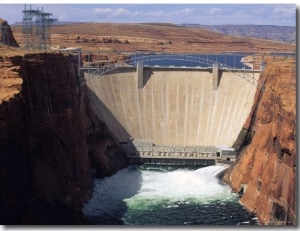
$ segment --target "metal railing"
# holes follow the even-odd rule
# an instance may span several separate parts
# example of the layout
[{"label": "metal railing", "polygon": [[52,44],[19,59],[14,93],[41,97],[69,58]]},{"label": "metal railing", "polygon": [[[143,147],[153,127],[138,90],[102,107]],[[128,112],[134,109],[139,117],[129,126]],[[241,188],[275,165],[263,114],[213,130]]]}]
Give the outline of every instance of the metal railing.
[{"label": "metal railing", "polygon": [[[237,68],[236,61],[235,57],[238,55],[230,54],[217,54],[213,55],[203,54],[195,55],[173,54],[163,54],[165,53],[157,54],[149,54],[131,53],[127,59],[117,62],[106,62],[103,66],[98,60],[98,66],[90,65],[91,61],[86,63],[89,65],[81,67],[81,70],[87,71],[90,74],[102,76],[111,71],[117,69],[121,67],[125,67],[136,66],[138,62],[146,62],[166,60],[181,61],[194,63],[198,64],[203,66],[199,66],[188,67],[184,66],[184,68],[206,68],[210,69],[213,64],[218,64],[220,69],[225,71],[230,72],[236,75],[257,87],[263,90],[263,87],[254,76],[254,73],[262,72],[264,67],[263,63],[259,66],[262,67],[258,70],[251,69],[250,67],[246,68],[248,66],[244,63],[242,68]],[[228,57],[233,57],[233,65],[228,65],[226,62],[226,58],[228,61]],[[217,60],[221,55],[225,61],[224,63]],[[90,58],[91,53],[88,53],[88,60],[92,60]],[[146,66],[157,67],[157,65],[148,65]],[[172,64],[166,67],[174,67]],[[209,59],[214,57],[216,59]]]},{"label": "metal railing", "polygon": [[[211,69],[213,64],[218,64],[220,69],[224,71],[230,72],[248,82],[263,91],[264,89],[264,77],[260,82],[255,77],[255,73],[263,73],[265,66],[264,58],[268,56],[276,57],[279,56],[295,56],[295,53],[284,53],[260,54],[238,53],[202,54],[156,53],[140,53],[132,52],[114,53],[114,55],[122,54],[126,57],[125,60],[119,61],[121,60],[112,61],[108,59],[106,60],[101,60],[100,51],[83,51],[80,49],[64,49],[63,52],[78,54],[78,72],[79,74],[84,71],[97,76],[102,76],[111,71],[123,67],[135,67],[138,62],[147,62],[164,60],[192,62],[201,65],[205,65],[205,67],[201,66],[194,66],[190,67],[182,66],[176,66],[182,68],[187,68]],[[252,60],[243,62],[242,67],[238,67],[237,62],[241,63],[241,60],[236,61],[236,57],[241,58],[241,57],[252,56]],[[87,62],[83,66],[81,59],[83,53],[87,54]],[[169,65],[165,66],[161,66],[161,68],[172,67],[177,68],[173,65]],[[151,67],[156,67],[159,65],[145,65]],[[220,57],[223,57],[223,61],[220,63]],[[231,60],[231,64],[229,65],[227,60]],[[92,61],[92,55],[95,60]]]}]

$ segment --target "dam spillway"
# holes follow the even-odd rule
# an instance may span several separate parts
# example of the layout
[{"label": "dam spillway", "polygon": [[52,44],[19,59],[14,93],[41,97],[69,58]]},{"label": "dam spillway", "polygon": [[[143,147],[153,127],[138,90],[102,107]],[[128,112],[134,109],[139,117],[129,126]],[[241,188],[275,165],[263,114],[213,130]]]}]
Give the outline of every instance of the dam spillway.
[{"label": "dam spillway", "polygon": [[[186,68],[173,68],[145,67],[142,87],[138,89],[138,80],[136,67],[120,67],[102,76],[86,74],[86,83],[89,89],[89,94],[93,108],[101,120],[105,122],[121,143],[126,142],[129,137],[141,140],[149,140],[158,145],[177,145],[224,146],[231,147],[235,141],[252,107],[255,93],[257,87],[232,72],[226,71],[221,71],[217,89],[213,89],[213,72],[208,69]],[[258,79],[260,73],[253,73],[253,78]]]}]

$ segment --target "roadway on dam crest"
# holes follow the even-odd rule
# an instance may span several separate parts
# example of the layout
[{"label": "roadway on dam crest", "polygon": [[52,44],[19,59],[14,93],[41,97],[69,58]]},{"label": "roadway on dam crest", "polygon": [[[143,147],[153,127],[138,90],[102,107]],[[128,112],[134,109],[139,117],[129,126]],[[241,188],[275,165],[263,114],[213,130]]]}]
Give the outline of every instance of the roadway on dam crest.
[{"label": "roadway on dam crest", "polygon": [[[120,142],[127,142],[128,138],[143,140],[150,140],[157,145],[190,145],[213,146],[217,145],[231,147],[235,141],[251,109],[257,87],[231,72],[220,70],[220,77],[217,89],[213,90],[213,75],[211,69],[144,67],[144,76],[143,87],[138,90],[138,80],[136,67],[121,67],[102,76],[85,73],[86,81],[92,105],[99,118],[105,122]],[[258,80],[260,73],[253,73],[253,77]]]}]

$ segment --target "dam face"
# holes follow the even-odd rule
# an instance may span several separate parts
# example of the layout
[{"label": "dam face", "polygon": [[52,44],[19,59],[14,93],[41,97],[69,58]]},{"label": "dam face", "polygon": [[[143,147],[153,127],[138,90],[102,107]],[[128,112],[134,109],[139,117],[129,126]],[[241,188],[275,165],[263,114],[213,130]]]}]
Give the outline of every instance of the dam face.
[{"label": "dam face", "polygon": [[[215,90],[213,86],[213,74],[211,70],[191,68],[170,68],[144,67],[144,77],[142,85],[138,82],[136,67],[122,67],[101,76],[86,74],[86,83],[89,89],[89,95],[95,111],[101,120],[105,122],[120,142],[127,142],[129,137],[140,140],[149,140],[158,145],[177,145],[224,146],[231,147],[235,141],[251,109],[256,89],[254,85],[233,73],[225,71],[220,71],[219,84]],[[257,80],[260,73],[254,73],[253,75]]]}]

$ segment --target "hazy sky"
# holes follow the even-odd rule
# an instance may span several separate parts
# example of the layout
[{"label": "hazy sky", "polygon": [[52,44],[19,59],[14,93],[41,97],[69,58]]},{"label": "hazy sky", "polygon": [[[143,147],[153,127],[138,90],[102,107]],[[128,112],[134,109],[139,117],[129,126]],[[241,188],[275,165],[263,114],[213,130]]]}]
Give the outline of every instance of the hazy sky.
[{"label": "hazy sky", "polygon": [[[147,4],[139,4],[135,3],[125,4],[59,4],[47,3],[45,4],[32,4],[32,8],[34,9],[43,7],[44,11],[53,13],[53,17],[61,21],[96,22],[116,22],[120,23],[157,22],[176,23],[174,24],[184,23],[207,24],[207,25],[216,24],[248,24],[273,25],[296,26],[296,5],[291,3],[289,4],[282,4],[278,3],[274,4],[238,4],[234,3],[228,4],[220,4],[216,3],[212,4],[159,4],[155,3]],[[22,11],[24,8],[24,4],[4,4],[0,3],[0,17],[6,20],[10,24],[22,21]]]}]

